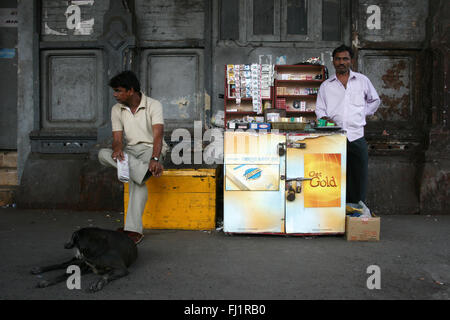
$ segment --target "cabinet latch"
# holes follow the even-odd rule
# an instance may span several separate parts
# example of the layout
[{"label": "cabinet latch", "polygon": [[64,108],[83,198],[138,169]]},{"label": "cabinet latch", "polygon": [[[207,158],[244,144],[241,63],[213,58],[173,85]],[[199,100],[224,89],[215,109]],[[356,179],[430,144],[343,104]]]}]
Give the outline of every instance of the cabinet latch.
[{"label": "cabinet latch", "polygon": [[282,180],[286,180],[287,200],[290,201],[294,201],[295,199],[295,194],[297,193],[301,193],[302,191],[302,183],[303,181],[312,180],[312,178],[302,178],[304,177],[290,178],[286,179],[286,177],[282,175],[280,178]]}]

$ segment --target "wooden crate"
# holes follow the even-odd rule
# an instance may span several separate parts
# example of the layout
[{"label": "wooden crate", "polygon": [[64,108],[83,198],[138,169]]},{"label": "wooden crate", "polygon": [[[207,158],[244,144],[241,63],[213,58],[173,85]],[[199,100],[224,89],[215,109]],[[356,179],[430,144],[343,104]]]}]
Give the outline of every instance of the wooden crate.
[{"label": "wooden crate", "polygon": [[[213,230],[215,226],[216,190],[215,169],[168,169],[164,171],[162,176],[158,178],[151,178],[147,180],[147,186],[149,195],[143,216],[143,227],[146,229],[173,229],[196,230]],[[124,185],[124,204],[125,220],[129,197],[129,193],[128,184]]]}]

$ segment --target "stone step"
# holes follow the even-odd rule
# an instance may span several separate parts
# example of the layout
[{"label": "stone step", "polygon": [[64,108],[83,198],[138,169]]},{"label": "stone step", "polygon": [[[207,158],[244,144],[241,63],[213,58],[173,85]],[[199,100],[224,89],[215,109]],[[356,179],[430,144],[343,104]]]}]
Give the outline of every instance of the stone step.
[{"label": "stone step", "polygon": [[17,189],[17,187],[15,186],[0,186],[0,207],[14,204],[15,202],[15,193]]},{"label": "stone step", "polygon": [[18,176],[17,169],[13,168],[0,168],[0,186],[17,186],[18,184]]},{"label": "stone step", "polygon": [[17,152],[15,151],[0,151],[0,168],[17,168]]}]

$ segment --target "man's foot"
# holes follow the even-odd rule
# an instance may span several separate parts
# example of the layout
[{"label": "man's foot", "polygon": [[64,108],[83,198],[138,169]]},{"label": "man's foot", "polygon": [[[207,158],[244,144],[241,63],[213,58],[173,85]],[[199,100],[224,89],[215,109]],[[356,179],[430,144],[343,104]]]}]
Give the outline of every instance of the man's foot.
[{"label": "man's foot", "polygon": [[144,236],[142,236],[144,235],[139,233],[130,231],[125,231],[125,232],[129,238],[133,240],[135,244],[139,244],[142,240]]},{"label": "man's foot", "polygon": [[144,236],[142,235],[144,234],[136,233],[138,232],[128,231],[124,230],[124,227],[121,227],[115,230],[122,233],[124,233],[137,244],[141,242]]}]

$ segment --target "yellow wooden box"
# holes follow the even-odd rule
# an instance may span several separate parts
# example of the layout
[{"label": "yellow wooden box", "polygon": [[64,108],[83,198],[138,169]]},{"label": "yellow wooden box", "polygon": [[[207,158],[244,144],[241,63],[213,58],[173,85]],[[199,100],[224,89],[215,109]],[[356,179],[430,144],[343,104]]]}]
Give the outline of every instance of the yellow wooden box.
[{"label": "yellow wooden box", "polygon": [[[216,188],[216,169],[166,169],[161,177],[156,178],[152,177],[146,182],[149,195],[143,216],[143,227],[147,229],[173,229],[196,230],[211,230],[215,228]],[[129,188],[128,183],[124,183],[124,211],[126,216],[129,198]]]}]

